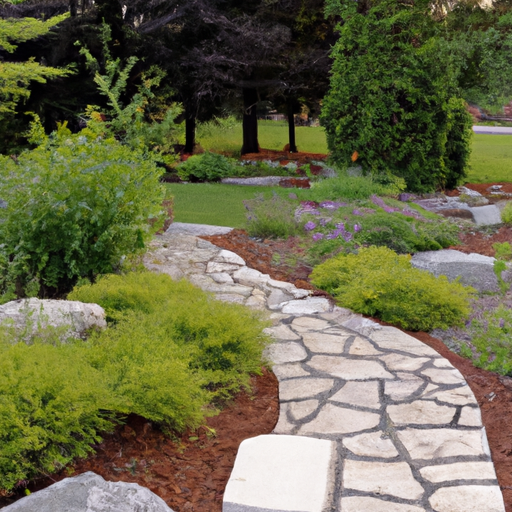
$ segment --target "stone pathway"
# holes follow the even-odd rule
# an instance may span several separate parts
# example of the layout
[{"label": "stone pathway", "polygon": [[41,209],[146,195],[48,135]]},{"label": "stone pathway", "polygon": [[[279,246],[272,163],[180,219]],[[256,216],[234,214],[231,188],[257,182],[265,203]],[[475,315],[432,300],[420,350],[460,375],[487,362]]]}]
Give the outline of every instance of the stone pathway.
[{"label": "stone pathway", "polygon": [[216,298],[268,312],[274,325],[266,330],[275,340],[265,354],[274,364],[273,369],[279,381],[280,416],[273,435],[254,438],[242,443],[224,498],[223,512],[433,512],[504,512],[503,499],[498,485],[477,403],[462,375],[449,362],[428,346],[392,327],[383,327],[348,310],[333,306],[326,298],[310,297],[308,292],[247,267],[239,256],[193,236],[175,232],[155,238],[144,262],[148,269],[169,274],[175,279],[186,278],[204,290],[216,293]]}]

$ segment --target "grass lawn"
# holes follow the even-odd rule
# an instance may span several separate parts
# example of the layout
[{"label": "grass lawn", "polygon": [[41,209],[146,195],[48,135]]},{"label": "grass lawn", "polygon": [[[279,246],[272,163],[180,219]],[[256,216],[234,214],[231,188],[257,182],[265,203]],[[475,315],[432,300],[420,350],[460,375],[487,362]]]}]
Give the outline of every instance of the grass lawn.
[{"label": "grass lawn", "polygon": [[468,174],[467,182],[482,183],[501,181],[512,182],[512,135],[498,135],[474,134],[472,145],[473,150],[470,161],[471,167]]},{"label": "grass lawn", "polygon": [[246,211],[243,204],[243,199],[252,199],[258,194],[262,194],[266,197],[271,197],[273,192],[285,196],[296,190],[276,187],[240,186],[204,183],[195,184],[167,184],[174,196],[174,205],[175,221],[179,222],[194,223],[242,228],[245,224],[246,216]]},{"label": "grass lawn", "polygon": [[[239,155],[242,143],[242,127],[241,123],[232,123],[226,126],[221,126],[217,127],[211,123],[198,127],[197,139],[201,146],[206,150],[226,152],[232,153],[235,156]],[[259,143],[262,148],[277,150],[282,150],[288,142],[288,126],[286,122],[266,121],[258,121],[258,127]],[[328,153],[324,129],[321,127],[296,127],[296,141],[299,151],[303,152],[318,153]]]}]

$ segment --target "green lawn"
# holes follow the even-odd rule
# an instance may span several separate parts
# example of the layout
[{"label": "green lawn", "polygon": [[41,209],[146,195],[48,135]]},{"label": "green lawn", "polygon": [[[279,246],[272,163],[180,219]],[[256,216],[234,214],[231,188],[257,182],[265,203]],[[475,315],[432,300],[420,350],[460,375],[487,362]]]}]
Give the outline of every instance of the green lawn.
[{"label": "green lawn", "polygon": [[467,182],[483,183],[501,181],[512,182],[512,135],[498,135],[476,134],[473,137],[472,149],[473,149],[470,162],[471,167],[468,174]]},{"label": "green lawn", "polygon": [[286,196],[294,190],[275,187],[240,186],[203,183],[195,184],[167,184],[174,197],[174,205],[175,221],[182,222],[234,227],[240,228],[245,226],[246,212],[243,203],[243,199],[252,199],[258,194],[262,194],[266,197],[270,197],[273,192]]},{"label": "green lawn", "polygon": [[[197,136],[197,140],[203,148],[207,150],[233,153],[235,155],[239,155],[242,143],[242,127],[241,123],[230,122],[220,126],[216,126],[211,123],[198,127]],[[277,150],[282,150],[288,142],[288,126],[286,122],[266,121],[258,121],[258,127],[259,143],[262,148]],[[323,127],[296,127],[296,141],[299,151],[315,153],[328,153],[327,146]]]}]

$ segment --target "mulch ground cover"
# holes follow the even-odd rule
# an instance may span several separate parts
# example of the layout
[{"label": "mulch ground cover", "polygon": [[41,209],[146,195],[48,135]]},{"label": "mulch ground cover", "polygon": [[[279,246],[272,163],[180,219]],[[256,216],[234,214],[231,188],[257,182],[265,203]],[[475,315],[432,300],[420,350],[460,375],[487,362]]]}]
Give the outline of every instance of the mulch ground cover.
[{"label": "mulch ground cover", "polygon": [[[99,445],[95,447],[97,454],[80,461],[58,474],[32,482],[27,487],[34,492],[68,476],[93,471],[111,481],[135,482],[150,489],[163,498],[175,512],[220,512],[222,508],[222,496],[234,462],[239,444],[246,438],[271,432],[278,418],[278,387],[276,377],[266,369],[261,376],[252,377],[252,393],[242,392],[230,402],[219,415],[208,419],[206,427],[177,436],[167,435],[143,418],[131,416]],[[442,342],[426,333],[404,331],[435,349],[461,371],[475,395],[480,407],[499,481],[505,500],[507,512],[512,512],[512,379],[476,368],[469,361],[449,351]],[[314,288],[307,280],[312,269],[302,261],[302,249],[298,239],[291,238],[287,241],[253,240],[243,231],[235,230],[224,236],[204,237],[218,246],[235,252],[245,259],[249,266],[278,279],[295,283],[299,287],[312,290],[314,295],[322,296],[327,294]],[[512,241],[512,228],[502,228],[493,234],[467,233],[461,236],[461,244],[453,248],[466,252],[472,252],[494,256],[492,244],[496,242]],[[24,487],[19,492],[7,498],[0,499],[0,508],[24,496]],[[477,185],[485,191],[491,184]]]}]

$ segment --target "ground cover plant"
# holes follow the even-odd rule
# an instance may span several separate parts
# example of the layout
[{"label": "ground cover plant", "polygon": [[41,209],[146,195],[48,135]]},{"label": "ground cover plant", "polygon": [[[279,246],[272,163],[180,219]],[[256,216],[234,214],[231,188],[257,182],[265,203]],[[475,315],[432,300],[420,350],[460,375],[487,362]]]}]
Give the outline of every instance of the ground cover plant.
[{"label": "ground cover plant", "polygon": [[356,312],[376,317],[405,329],[417,331],[428,331],[437,327],[441,328],[461,324],[470,313],[469,300],[474,295],[474,290],[459,283],[451,283],[443,276],[437,278],[428,272],[412,267],[409,255],[398,255],[393,251],[385,247],[360,248],[357,254],[341,254],[315,267],[311,276],[312,283],[330,293],[339,305],[349,308]]},{"label": "ground cover plant", "polygon": [[74,290],[70,298],[104,304],[111,323],[105,331],[92,333],[86,341],[69,339],[62,343],[58,336],[41,338],[36,334],[26,344],[15,338],[9,328],[0,328],[0,490],[8,491],[23,481],[42,473],[50,473],[60,469],[76,457],[84,457],[93,451],[91,445],[99,442],[102,434],[108,431],[127,414],[134,413],[161,425],[165,429],[178,431],[199,426],[207,415],[213,415],[220,402],[249,384],[249,374],[260,372],[262,350],[267,340],[261,329],[265,326],[254,312],[237,305],[219,302],[185,281],[173,282],[168,276],[143,272],[123,275],[104,276],[95,285],[82,285]]}]

